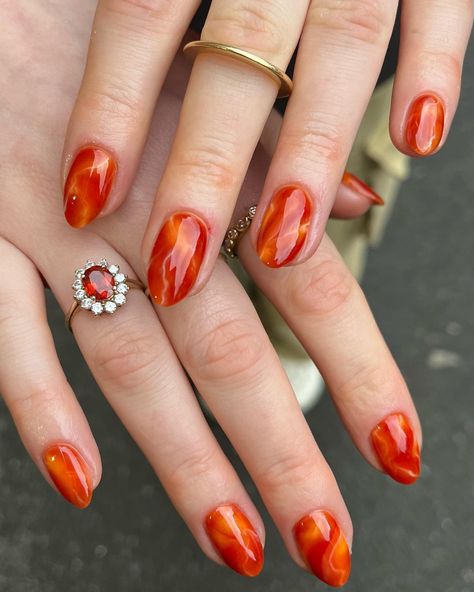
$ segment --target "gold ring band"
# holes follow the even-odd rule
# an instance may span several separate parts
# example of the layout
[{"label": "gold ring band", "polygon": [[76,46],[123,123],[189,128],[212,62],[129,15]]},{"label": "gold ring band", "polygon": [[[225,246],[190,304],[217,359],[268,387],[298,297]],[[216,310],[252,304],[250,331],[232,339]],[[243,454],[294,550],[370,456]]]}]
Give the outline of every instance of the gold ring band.
[{"label": "gold ring band", "polygon": [[225,256],[229,258],[236,258],[237,254],[236,250],[239,242],[243,235],[248,229],[255,215],[257,207],[256,205],[249,207],[246,215],[245,215],[234,223],[227,231],[222,246],[222,251]]},{"label": "gold ring band", "polygon": [[271,77],[279,86],[278,98],[288,97],[291,93],[293,89],[293,83],[290,77],[281,69],[264,59],[240,48],[221,43],[206,41],[194,41],[185,45],[183,52],[194,58],[201,51],[212,52],[230,57],[251,65],[262,71]]}]

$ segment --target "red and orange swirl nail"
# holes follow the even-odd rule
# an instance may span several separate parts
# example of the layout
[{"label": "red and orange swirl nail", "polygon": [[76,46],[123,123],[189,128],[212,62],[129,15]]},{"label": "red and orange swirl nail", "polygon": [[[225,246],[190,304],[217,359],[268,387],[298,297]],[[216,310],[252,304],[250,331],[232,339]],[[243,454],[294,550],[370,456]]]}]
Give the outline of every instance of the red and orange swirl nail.
[{"label": "red and orange swirl nail", "polygon": [[369,186],[356,176],[346,170],[342,179],[342,184],[357,194],[362,196],[369,200],[372,204],[377,205],[384,205],[384,200]]},{"label": "red and orange swirl nail", "polygon": [[425,94],[414,100],[410,107],[407,118],[405,135],[407,144],[417,154],[421,156],[428,156],[436,150],[440,143],[443,135],[445,114],[443,102],[437,96],[430,94]]},{"label": "red and orange swirl nail", "polygon": [[208,233],[205,223],[197,215],[190,213],[183,212],[174,214],[167,219],[157,236],[151,256],[148,271],[148,284],[151,295],[156,303],[163,306],[170,306],[185,298],[194,285],[198,276],[205,253]]},{"label": "red and orange swirl nail", "polygon": [[410,484],[416,481],[420,474],[420,449],[412,428],[407,417],[401,413],[395,413],[388,416],[375,427],[371,434],[372,444],[383,468],[394,480],[404,484]]},{"label": "red and orange swirl nail", "polygon": [[302,249],[308,234],[313,206],[311,198],[302,187],[295,185],[289,185],[279,189],[274,195],[267,208],[260,226],[257,241],[257,252],[262,262],[270,267],[276,268],[284,266],[294,260]]},{"label": "red and orange swirl nail", "polygon": [[91,500],[93,488],[90,471],[85,461],[79,452],[69,444],[62,443],[50,446],[43,454],[43,461],[56,487],[66,500],[77,507],[82,509],[88,506]]},{"label": "red and orange swirl nail", "polygon": [[257,532],[245,514],[234,504],[225,504],[214,509],[207,517],[205,523],[206,531],[214,547],[227,565],[239,574],[252,577],[259,574],[263,566],[263,548]]},{"label": "red and orange swirl nail", "polygon": [[104,207],[113,185],[116,176],[117,166],[113,157],[103,149],[92,146],[82,148],[74,159],[67,177],[64,189],[64,212],[67,222],[72,226],[76,228],[84,227],[95,219]]},{"label": "red and orange swirl nail", "polygon": [[317,510],[300,519],[295,525],[293,531],[298,548],[302,558],[313,574],[330,586],[337,587],[343,586],[349,578],[351,567],[351,556],[349,548],[341,529],[334,517],[328,512],[324,510]]}]

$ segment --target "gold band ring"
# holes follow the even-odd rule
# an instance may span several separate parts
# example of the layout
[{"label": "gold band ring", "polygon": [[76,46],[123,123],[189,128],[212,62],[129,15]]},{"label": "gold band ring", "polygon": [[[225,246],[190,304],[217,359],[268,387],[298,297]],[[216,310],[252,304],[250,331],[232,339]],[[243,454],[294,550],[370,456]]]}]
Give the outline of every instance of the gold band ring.
[{"label": "gold band ring", "polygon": [[257,206],[255,205],[249,208],[246,215],[239,219],[227,230],[222,246],[222,251],[225,256],[229,258],[236,258],[237,254],[236,250],[239,242],[244,233],[248,230],[256,212]]},{"label": "gold band ring", "polygon": [[121,272],[118,265],[108,263],[106,259],[102,259],[98,264],[89,259],[83,268],[76,270],[74,282],[71,286],[74,292],[74,301],[65,317],[65,323],[68,329],[72,331],[71,322],[77,311],[82,309],[97,317],[105,313],[113,314],[128,301],[126,295],[130,289],[138,289],[144,292],[145,288],[140,281],[129,278]]},{"label": "gold band ring", "polygon": [[230,57],[251,65],[262,71],[271,77],[279,86],[278,98],[288,97],[291,93],[293,88],[293,83],[290,77],[281,69],[262,58],[240,48],[221,43],[205,41],[194,41],[185,45],[183,52],[193,57],[202,51],[212,52]]}]

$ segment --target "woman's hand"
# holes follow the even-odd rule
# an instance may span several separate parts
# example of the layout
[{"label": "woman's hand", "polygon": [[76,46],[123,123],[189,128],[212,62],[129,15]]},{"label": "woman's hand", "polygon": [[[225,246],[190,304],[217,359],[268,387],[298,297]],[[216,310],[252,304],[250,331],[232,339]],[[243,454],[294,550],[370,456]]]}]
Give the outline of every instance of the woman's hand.
[{"label": "woman's hand", "polygon": [[[202,33],[202,39],[236,46],[249,51],[284,69],[299,43],[292,93],[279,139],[260,198],[251,233],[253,243],[262,262],[273,268],[308,260],[320,243],[356,132],[380,72],[399,4],[396,0],[213,0]],[[148,272],[149,288],[157,304],[169,305],[201,289],[210,276],[252,156],[276,96],[277,86],[266,74],[230,58],[202,52],[195,61],[169,159],[159,184],[142,248],[142,260]],[[70,121],[64,147],[63,168],[65,215],[71,226],[82,227],[98,216],[113,212],[128,195],[143,151],[154,107],[169,67],[199,1],[195,0],[99,0],[85,74]],[[434,153],[445,141],[458,101],[462,63],[473,20],[473,2],[464,0],[419,1],[403,4],[400,58],[395,83],[390,127],[394,144],[408,155],[423,156]],[[181,284],[167,265],[169,254],[195,251],[186,281]],[[180,212],[190,213],[195,237],[191,245],[181,232]]]},{"label": "woman's hand", "polygon": [[[183,367],[192,379],[249,470],[294,560],[330,584],[341,585],[349,576],[352,529],[350,518],[334,477],[312,436],[276,355],[249,299],[227,265],[220,259],[201,293],[171,308],[154,307],[141,291],[130,291],[123,309],[98,319],[81,309],[72,321],[74,335],[101,389],[155,470],[205,554],[245,575],[256,575],[262,567],[264,532],[262,520],[205,421]],[[3,139],[0,145],[0,274],[0,388],[25,445],[44,477],[77,507],[87,506],[102,474],[99,453],[85,417],[59,364],[45,313],[41,276],[45,279],[65,313],[72,304],[74,271],[88,259],[106,258],[132,277],[141,277],[141,254],[135,237],[144,229],[152,203],[152,190],[161,176],[181,105],[178,73],[185,74],[185,65],[180,58],[172,71],[178,75],[162,94],[136,181],[130,188],[128,200],[121,210],[80,232],[66,226],[57,199],[57,162],[66,122],[79,81],[92,13],[92,1],[35,3],[21,0],[13,6],[0,5],[0,21],[8,24],[8,35],[0,36],[0,74],[5,82],[0,117]],[[369,463],[405,483],[416,480],[419,470],[420,426],[408,390],[374,322],[365,299],[326,236],[318,252],[300,266],[276,271],[261,269],[248,235],[241,241],[239,255],[252,276],[285,317],[323,373],[342,418],[356,444]],[[259,150],[244,188],[242,207],[253,202],[266,159]]]}]

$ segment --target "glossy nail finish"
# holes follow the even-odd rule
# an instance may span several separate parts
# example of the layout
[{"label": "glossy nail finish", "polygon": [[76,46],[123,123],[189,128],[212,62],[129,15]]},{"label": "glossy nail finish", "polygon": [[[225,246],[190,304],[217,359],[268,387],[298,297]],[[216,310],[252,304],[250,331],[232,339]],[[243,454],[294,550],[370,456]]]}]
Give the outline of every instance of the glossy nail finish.
[{"label": "glossy nail finish", "polygon": [[261,261],[270,267],[276,268],[281,267],[294,260],[302,248],[308,233],[313,206],[312,201],[303,188],[293,185],[280,188],[274,195],[265,212],[259,231],[257,242],[257,251]]},{"label": "glossy nail finish", "polygon": [[239,574],[252,577],[259,574],[263,566],[263,549],[258,534],[244,513],[235,504],[228,504],[216,507],[207,517],[205,523],[206,531],[214,547],[227,565]]},{"label": "glossy nail finish", "polygon": [[351,190],[369,200],[372,204],[377,205],[384,205],[384,200],[377,194],[366,184],[356,176],[346,171],[343,176],[342,180],[342,184]]},{"label": "glossy nail finish", "polygon": [[205,224],[199,217],[190,213],[175,213],[165,222],[158,235],[151,256],[148,271],[148,284],[151,295],[156,303],[165,306],[173,305],[186,297],[196,281],[205,253],[208,232]]},{"label": "glossy nail finish", "polygon": [[89,146],[80,150],[71,166],[64,188],[64,212],[67,222],[75,228],[80,228],[88,224],[97,217],[104,207],[113,185],[117,170],[116,162],[110,154],[100,148]]},{"label": "glossy nail finish", "polygon": [[439,145],[442,138],[444,126],[444,107],[442,101],[434,95],[427,94],[419,97],[412,103],[408,114],[406,126],[406,139],[407,143],[414,152],[421,156],[426,156],[434,152]]},{"label": "glossy nail finish", "polygon": [[349,548],[340,527],[333,516],[329,512],[322,510],[317,510],[299,520],[295,525],[293,530],[296,542],[302,558],[314,574],[324,582],[329,585],[336,587],[344,585],[349,578],[351,566],[351,556]]},{"label": "glossy nail finish", "polygon": [[85,461],[78,451],[70,445],[61,443],[53,445],[46,450],[43,455],[43,461],[56,487],[66,500],[81,509],[87,507],[91,501],[92,493],[92,482],[89,469]]},{"label": "glossy nail finish", "polygon": [[404,484],[410,484],[418,479],[420,472],[420,452],[418,443],[415,438],[414,433],[406,416],[401,413],[396,413],[388,416],[375,427],[371,434],[371,438],[374,449],[384,470],[395,480]]}]

